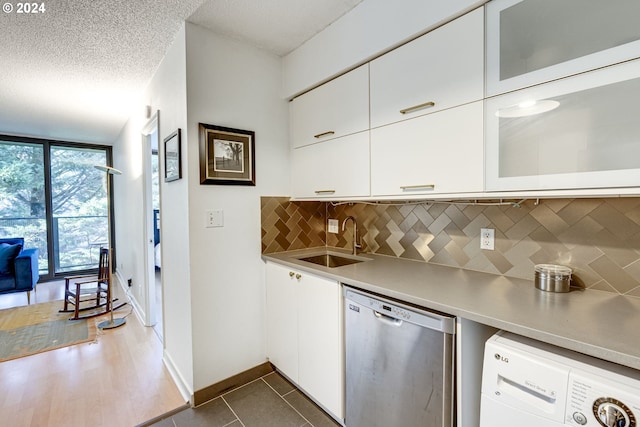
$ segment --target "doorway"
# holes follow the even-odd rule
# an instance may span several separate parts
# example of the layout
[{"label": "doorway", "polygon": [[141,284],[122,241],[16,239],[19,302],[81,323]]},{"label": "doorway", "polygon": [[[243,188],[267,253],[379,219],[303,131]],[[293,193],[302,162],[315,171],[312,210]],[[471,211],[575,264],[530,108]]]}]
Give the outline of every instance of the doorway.
[{"label": "doorway", "polygon": [[145,243],[145,287],[147,291],[145,308],[146,314],[145,325],[153,327],[159,338],[163,339],[162,283],[161,246],[161,222],[160,203],[159,156],[158,112],[156,112],[143,129],[142,134],[144,189],[143,201],[144,205]]}]

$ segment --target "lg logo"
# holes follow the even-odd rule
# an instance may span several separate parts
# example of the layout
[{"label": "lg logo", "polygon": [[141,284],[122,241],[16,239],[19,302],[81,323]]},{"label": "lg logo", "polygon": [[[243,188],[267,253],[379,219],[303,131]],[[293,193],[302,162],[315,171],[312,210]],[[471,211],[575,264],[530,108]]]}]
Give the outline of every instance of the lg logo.
[{"label": "lg logo", "polygon": [[494,356],[496,360],[497,360],[501,361],[505,363],[509,363],[509,359],[506,357],[501,356],[500,354],[496,353]]}]

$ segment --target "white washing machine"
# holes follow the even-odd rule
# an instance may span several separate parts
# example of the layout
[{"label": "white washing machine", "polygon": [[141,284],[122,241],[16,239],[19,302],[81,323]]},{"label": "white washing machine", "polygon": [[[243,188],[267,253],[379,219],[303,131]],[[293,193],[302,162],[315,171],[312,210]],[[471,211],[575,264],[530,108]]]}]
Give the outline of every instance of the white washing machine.
[{"label": "white washing machine", "polygon": [[501,331],[486,341],[483,366],[480,423],[480,427],[554,427],[558,426],[591,427],[640,427],[640,371],[618,365],[509,333]]}]

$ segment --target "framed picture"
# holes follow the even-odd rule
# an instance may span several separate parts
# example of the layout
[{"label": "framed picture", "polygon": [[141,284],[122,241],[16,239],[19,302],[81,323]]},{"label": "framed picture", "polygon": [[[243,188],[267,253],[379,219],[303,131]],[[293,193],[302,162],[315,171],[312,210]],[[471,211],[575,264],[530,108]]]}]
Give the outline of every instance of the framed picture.
[{"label": "framed picture", "polygon": [[240,185],[255,186],[255,132],[229,128],[199,123],[200,184]]},{"label": "framed picture", "polygon": [[181,130],[179,129],[164,139],[164,162],[165,182],[175,181],[182,178],[181,155]]}]

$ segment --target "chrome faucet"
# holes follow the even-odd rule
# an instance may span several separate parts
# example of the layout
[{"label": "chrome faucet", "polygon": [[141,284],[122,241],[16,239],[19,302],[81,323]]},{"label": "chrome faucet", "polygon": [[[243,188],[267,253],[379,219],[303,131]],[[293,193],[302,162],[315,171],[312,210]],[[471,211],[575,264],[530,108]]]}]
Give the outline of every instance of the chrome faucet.
[{"label": "chrome faucet", "polygon": [[345,231],[347,221],[350,220],[354,221],[353,222],[353,246],[352,253],[353,255],[357,255],[357,249],[361,249],[362,245],[358,243],[357,227],[357,223],[355,218],[353,216],[349,216],[343,220],[342,227],[342,231]]}]

